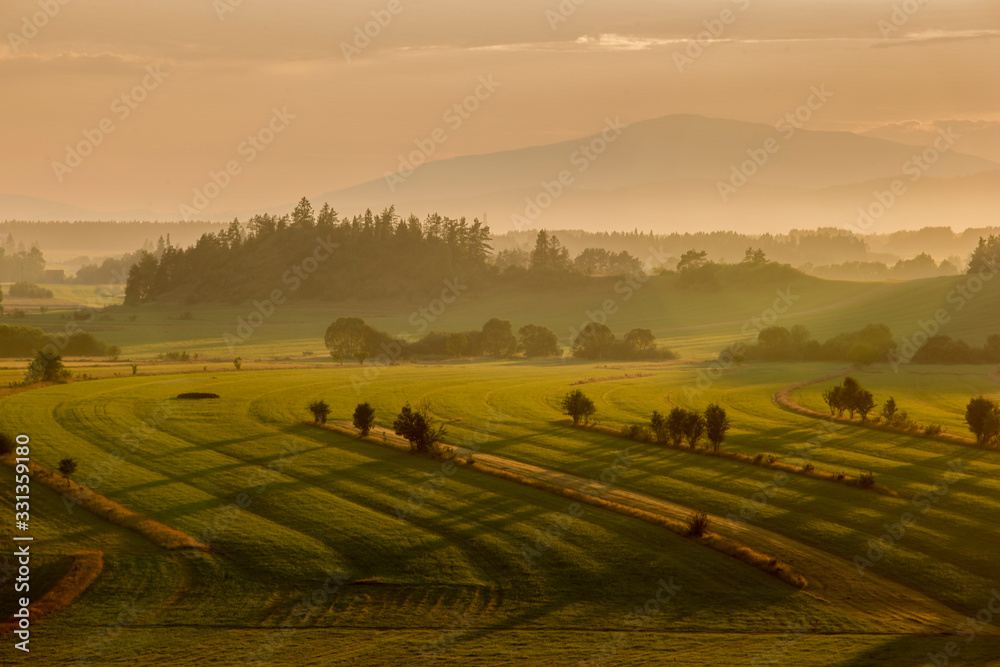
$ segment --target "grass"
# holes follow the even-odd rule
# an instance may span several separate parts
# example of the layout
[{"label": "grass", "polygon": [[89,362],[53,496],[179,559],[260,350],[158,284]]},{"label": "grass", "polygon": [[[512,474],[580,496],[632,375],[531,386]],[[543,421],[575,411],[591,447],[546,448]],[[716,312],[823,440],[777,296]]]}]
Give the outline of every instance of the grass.
[{"label": "grass", "polygon": [[[305,425],[307,402],[322,397],[333,405],[332,419],[348,419],[357,401],[371,402],[383,427],[403,403],[429,399],[438,418],[449,422],[449,442],[588,477],[598,477],[626,446],[636,461],[618,485],[721,515],[755,509],[750,522],[850,559],[883,533],[883,524],[912,509],[911,496],[929,490],[955,456],[963,458],[969,470],[872,569],[970,614],[981,608],[996,577],[994,515],[1000,507],[1000,454],[846,426],[826,440],[810,459],[817,469],[857,474],[871,469],[901,496],[893,498],[797,476],[759,505],[749,500],[771,481],[775,471],[722,458],[701,456],[561,426],[557,400],[577,381],[592,377],[615,378],[583,388],[597,404],[600,424],[620,428],[671,402],[698,409],[720,400],[735,424],[725,449],[752,455],[762,451],[795,461],[791,451],[815,437],[816,421],[783,411],[769,399],[780,386],[834,371],[829,365],[767,365],[728,372],[700,392],[688,392],[706,366],[697,364],[604,365],[515,362],[386,367],[367,379],[352,367],[111,378],[17,393],[3,398],[0,427],[31,434],[33,460],[50,467],[67,455],[81,462],[77,479],[130,510],[212,545],[209,553],[170,552],[77,508],[70,516],[58,496],[38,483],[32,489],[39,524],[48,536],[39,547],[70,555],[100,542],[106,570],[73,606],[38,627],[39,644],[51,659],[67,659],[86,650],[90,627],[107,625],[130,598],[144,611],[100,655],[110,662],[140,655],[151,663],[199,646],[220,658],[259,651],[300,600],[340,571],[347,582],[326,600],[273,658],[273,664],[292,664],[296,656],[336,654],[342,663],[385,664],[436,639],[463,613],[474,619],[471,629],[446,648],[444,665],[494,654],[542,665],[558,643],[563,665],[608,648],[608,638],[628,629],[623,616],[653,596],[660,579],[672,577],[684,591],[638,633],[626,633],[627,661],[672,651],[692,665],[755,655],[772,647],[790,619],[840,640],[810,634],[787,649],[803,665],[836,664],[823,652],[834,646],[860,664],[875,664],[887,654],[917,656],[934,648],[933,638],[870,637],[884,629],[819,602],[758,570],[635,517],[590,507],[530,565],[521,554],[565,515],[570,499],[463,468],[447,476],[440,463]],[[217,401],[174,401],[169,398],[191,390],[220,394]],[[739,645],[726,639],[705,646],[705,637],[749,633],[755,638]],[[991,656],[997,640],[983,638],[967,655]],[[158,645],[164,626],[172,628],[170,647]],[[112,452],[122,453],[122,461],[105,466]]]}]

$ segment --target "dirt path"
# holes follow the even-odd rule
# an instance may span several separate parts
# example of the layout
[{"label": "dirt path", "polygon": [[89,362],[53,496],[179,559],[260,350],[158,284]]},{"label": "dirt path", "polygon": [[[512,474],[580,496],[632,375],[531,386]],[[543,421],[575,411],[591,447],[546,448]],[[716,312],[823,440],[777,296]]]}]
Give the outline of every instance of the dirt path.
[{"label": "dirt path", "polygon": [[[41,597],[30,604],[30,619],[33,624],[41,619],[56,613],[71,604],[73,600],[85,591],[101,573],[103,569],[103,551],[87,551],[73,555],[74,560],[68,572]],[[0,623],[0,636],[14,631],[18,626],[17,620],[12,618]]]},{"label": "dirt path", "polygon": [[[710,530],[723,537],[783,561],[808,580],[810,586],[803,593],[875,623],[885,632],[900,634],[928,634],[953,633],[964,620],[964,615],[917,591],[869,572],[862,575],[853,562],[771,531],[710,515]],[[477,469],[490,473],[484,468],[493,468],[525,478],[532,479],[676,521],[686,522],[696,510],[651,495],[605,486],[582,477],[460,447],[450,447],[459,457],[474,456]],[[374,429],[375,440],[397,449],[409,449],[406,442],[386,429]],[[347,422],[328,425],[339,432],[354,436],[356,432]]]}]

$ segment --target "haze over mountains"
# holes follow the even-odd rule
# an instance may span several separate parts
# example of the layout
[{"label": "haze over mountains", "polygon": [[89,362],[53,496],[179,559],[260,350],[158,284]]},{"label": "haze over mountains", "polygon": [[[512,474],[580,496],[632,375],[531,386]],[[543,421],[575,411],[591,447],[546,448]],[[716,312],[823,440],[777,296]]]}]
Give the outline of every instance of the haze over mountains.
[{"label": "haze over mountains", "polygon": [[[531,227],[597,229],[642,229],[660,232],[729,229],[745,232],[771,232],[827,226],[884,232],[907,228],[948,225],[956,229],[995,224],[1000,195],[1000,163],[952,150],[946,127],[938,134],[925,134],[929,142],[922,147],[854,133],[802,130],[784,122],[780,127],[692,115],[673,115],[620,127],[614,118],[601,133],[571,141],[495,153],[429,161],[410,172],[407,164],[419,163],[435,144],[429,138],[405,157],[401,173],[321,195],[306,193],[317,207],[326,201],[346,216],[394,205],[399,214],[439,212],[452,217],[486,217],[495,232]],[[0,198],[0,219],[107,219],[109,215],[45,201],[9,196]],[[211,220],[245,219],[257,211],[214,211],[208,207],[203,218]],[[136,211],[113,214],[117,218],[177,219],[180,215]],[[286,214],[295,203],[291,198],[268,211]],[[858,229],[859,207],[876,214]],[[937,137],[938,149],[925,150]],[[889,196],[894,180],[899,194]]]}]

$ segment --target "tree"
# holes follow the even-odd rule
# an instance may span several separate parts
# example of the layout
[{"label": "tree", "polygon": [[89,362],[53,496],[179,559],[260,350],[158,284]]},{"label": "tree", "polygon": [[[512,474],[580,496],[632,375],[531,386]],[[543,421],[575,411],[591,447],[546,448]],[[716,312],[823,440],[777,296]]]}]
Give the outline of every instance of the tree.
[{"label": "tree", "polygon": [[858,409],[862,390],[860,383],[855,378],[848,376],[843,380],[842,387],[842,402],[843,406],[849,413],[851,419],[853,419]]},{"label": "tree", "polygon": [[978,445],[987,446],[995,439],[1000,439],[1000,407],[984,397],[976,397],[971,400],[967,407],[965,419],[971,431],[975,434]]},{"label": "tree", "polygon": [[686,432],[687,420],[687,411],[678,407],[674,407],[668,415],[666,422],[666,430],[671,442],[675,446],[679,446],[682,442]]},{"label": "tree", "polygon": [[755,265],[762,265],[767,263],[766,253],[761,249],[756,249],[749,247],[745,252],[745,256],[743,262],[744,264]]},{"label": "tree", "polygon": [[303,197],[294,210],[292,214],[292,222],[293,226],[305,229],[313,228],[316,224],[316,220],[313,207],[307,198]]},{"label": "tree", "polygon": [[566,395],[561,401],[560,405],[566,415],[571,416],[574,425],[578,425],[582,418],[585,425],[589,423],[590,417],[596,412],[596,408],[592,400],[587,397],[581,390],[574,390]]},{"label": "tree", "polygon": [[866,390],[860,390],[855,401],[854,406],[861,418],[862,423],[866,423],[869,413],[877,406],[872,393]]},{"label": "tree", "polygon": [[513,333],[512,327],[509,321],[492,318],[482,327],[482,348],[485,355],[496,358],[509,358],[517,351],[517,340]]},{"label": "tree", "polygon": [[70,371],[66,369],[62,361],[62,357],[58,355],[51,356],[44,352],[38,352],[33,361],[29,363],[27,372],[24,378],[25,384],[32,384],[41,382],[62,383],[66,382],[71,375]]},{"label": "tree", "polygon": [[889,398],[883,406],[882,412],[882,416],[887,424],[892,425],[895,421],[898,410],[894,397],[890,396]]},{"label": "tree", "polygon": [[858,342],[851,347],[847,354],[847,360],[859,366],[868,366],[878,361],[883,355],[871,344],[862,342]]},{"label": "tree", "polygon": [[995,235],[991,235],[987,238],[980,237],[978,244],[971,257],[969,263],[968,274],[972,274],[987,271],[995,272],[997,267],[1000,262],[1000,236]]},{"label": "tree", "polygon": [[408,441],[412,450],[418,453],[427,453],[433,450],[435,444],[442,439],[446,432],[444,425],[435,427],[427,406],[414,410],[407,403],[394,420],[393,427],[395,433]]},{"label": "tree", "polygon": [[376,330],[357,317],[339,318],[328,327],[325,336],[325,343],[332,357],[339,362],[348,357],[357,359],[362,363],[368,358],[375,355],[394,342],[390,335]]},{"label": "tree", "polygon": [[677,266],[677,272],[683,272],[692,269],[696,269],[704,266],[707,261],[707,251],[701,251],[689,250],[682,255]]},{"label": "tree", "polygon": [[627,347],[638,356],[648,354],[656,350],[656,338],[653,332],[647,328],[637,328],[628,332],[624,335],[623,339]]},{"label": "tree", "polygon": [[557,356],[561,354],[556,334],[547,327],[532,324],[528,324],[520,328],[518,332],[519,338],[518,349],[524,353],[527,358]]},{"label": "tree", "polygon": [[650,428],[657,442],[664,443],[667,441],[668,437],[667,421],[664,416],[657,411],[653,411],[650,421]]},{"label": "tree", "polygon": [[842,415],[845,408],[843,400],[843,387],[839,385],[824,391],[822,395],[824,402],[826,402],[831,411],[831,416],[838,415]]},{"label": "tree", "polygon": [[58,470],[65,478],[69,478],[72,474],[76,472],[78,466],[75,460],[71,458],[62,458],[59,463]]},{"label": "tree", "polygon": [[242,365],[242,361],[241,357],[237,357],[233,360],[233,364],[237,371],[241,370]]},{"label": "tree", "polygon": [[611,354],[617,341],[616,337],[606,325],[591,321],[586,324],[572,343],[572,352],[574,357],[586,359],[602,359]]},{"label": "tree", "polygon": [[447,348],[448,353],[455,357],[461,357],[464,352],[468,347],[469,342],[465,334],[459,333],[453,333],[448,337]]},{"label": "tree", "polygon": [[328,416],[331,410],[329,405],[324,400],[318,400],[309,404],[308,409],[313,413],[315,422],[319,424],[325,424]]},{"label": "tree", "polygon": [[695,448],[699,440],[705,432],[706,424],[705,418],[697,412],[687,411],[685,415],[684,428],[684,433],[687,438],[691,448]]},{"label": "tree", "polygon": [[367,437],[369,434],[374,424],[375,415],[375,411],[369,403],[365,402],[357,405],[353,415],[353,424],[360,432],[361,437]]},{"label": "tree", "polygon": [[706,409],[704,417],[705,423],[706,436],[713,446],[713,450],[718,451],[720,445],[725,440],[726,434],[731,425],[725,409],[717,404],[711,404]]}]

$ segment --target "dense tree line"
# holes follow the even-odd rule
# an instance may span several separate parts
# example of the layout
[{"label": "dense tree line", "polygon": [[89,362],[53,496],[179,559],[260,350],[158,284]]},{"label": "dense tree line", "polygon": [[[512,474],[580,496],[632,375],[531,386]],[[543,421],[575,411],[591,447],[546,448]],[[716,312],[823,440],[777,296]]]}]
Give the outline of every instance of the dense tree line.
[{"label": "dense tree line", "polygon": [[887,360],[889,354],[898,347],[889,328],[884,325],[868,325],[859,331],[843,333],[821,342],[813,338],[806,328],[800,325],[795,325],[789,329],[779,326],[766,327],[759,332],[756,343],[745,346],[743,354],[747,360],[776,361],[848,361],[865,365]]},{"label": "dense tree line", "polygon": [[168,244],[158,253],[144,252],[130,271],[126,285],[126,303],[132,305],[167,296],[195,302],[257,298],[279,287],[287,294],[338,299],[425,294],[441,285],[445,280],[457,278],[475,287],[489,274],[488,258],[491,252],[489,227],[477,220],[471,223],[430,214],[423,222],[414,216],[402,219],[393,208],[343,219],[327,204],[317,213],[304,198],[290,215],[256,215],[244,225],[235,220],[217,233],[205,233],[193,246],[183,249]]},{"label": "dense tree line", "polygon": [[59,350],[63,356],[116,356],[121,350],[115,346],[109,346],[96,338],[92,334],[80,331],[75,332],[58,340],[38,328],[0,324],[0,358],[19,358],[34,355],[37,351],[52,347]]},{"label": "dense tree line", "polygon": [[577,358],[591,360],[667,360],[676,358],[676,354],[670,350],[656,346],[656,336],[650,329],[637,328],[628,332],[620,339],[604,324],[592,320],[581,330],[572,343],[572,355]]},{"label": "dense tree line", "polygon": [[945,335],[938,335],[930,337],[925,344],[918,349],[911,359],[911,363],[920,364],[989,364],[1000,363],[1000,334],[993,334],[987,337],[985,345],[981,348],[974,347],[962,340],[957,340]]},{"label": "dense tree line", "polygon": [[41,249],[37,246],[26,248],[23,242],[18,243],[10,233],[0,248],[0,282],[8,282],[27,281],[38,282],[43,280],[45,276],[45,260]]}]

